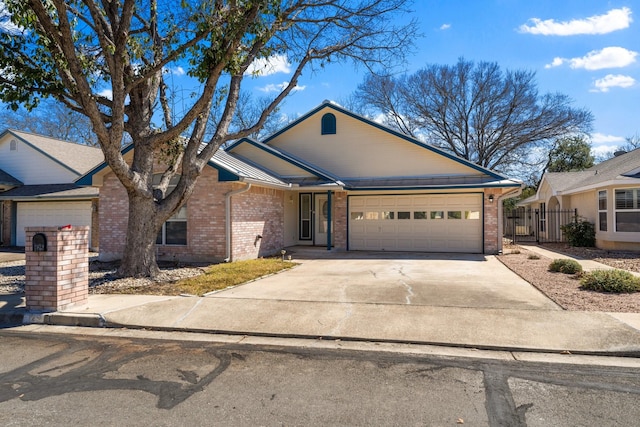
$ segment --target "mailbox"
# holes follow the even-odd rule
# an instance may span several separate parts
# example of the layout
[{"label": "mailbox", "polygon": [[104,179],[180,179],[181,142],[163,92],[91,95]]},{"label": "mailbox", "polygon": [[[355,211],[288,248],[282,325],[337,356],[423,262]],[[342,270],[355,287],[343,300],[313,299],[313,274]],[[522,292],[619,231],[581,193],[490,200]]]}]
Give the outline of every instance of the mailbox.
[{"label": "mailbox", "polygon": [[42,252],[47,251],[47,242],[46,235],[42,233],[37,233],[33,236],[32,241],[32,248],[33,252]]}]

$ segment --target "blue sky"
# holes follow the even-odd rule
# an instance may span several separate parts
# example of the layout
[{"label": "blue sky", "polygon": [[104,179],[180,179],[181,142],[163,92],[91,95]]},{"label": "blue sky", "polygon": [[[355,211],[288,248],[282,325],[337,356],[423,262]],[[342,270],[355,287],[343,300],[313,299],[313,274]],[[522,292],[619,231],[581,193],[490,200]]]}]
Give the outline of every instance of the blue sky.
[{"label": "blue sky", "polygon": [[[515,0],[417,0],[413,6],[423,36],[417,43],[416,52],[410,59],[407,71],[412,72],[428,64],[454,64],[460,57],[476,61],[495,61],[504,69],[523,69],[535,71],[540,92],[559,92],[569,95],[578,107],[586,107],[593,112],[595,118],[592,142],[595,152],[605,152],[624,142],[624,138],[640,132],[640,1],[554,0],[519,1]],[[338,101],[347,97],[363,79],[365,69],[354,69],[351,64],[330,65],[321,72],[304,74],[299,82],[300,89],[285,102],[282,112],[290,116],[302,115],[326,99]],[[284,58],[274,62],[273,73],[246,82],[256,98],[286,81],[290,74]]]},{"label": "blue sky", "polygon": [[[624,142],[624,138],[640,134],[640,0],[415,0],[413,9],[423,37],[419,39],[405,71],[411,73],[429,64],[455,64],[460,57],[475,61],[495,61],[504,69],[521,69],[536,71],[539,92],[560,92],[571,96],[575,106],[589,108],[595,116],[592,144],[596,153],[607,152]],[[317,72],[306,71],[299,80],[297,90],[286,100],[280,112],[290,118],[304,114],[327,99],[339,102],[348,98],[365,76],[366,70],[362,67],[355,69],[352,64],[332,64]],[[276,57],[258,68],[271,70],[258,77],[245,79],[244,86],[255,99],[275,94],[279,86],[288,82],[294,67],[283,57]],[[177,97],[189,98],[189,92],[198,85],[184,76],[184,69],[172,68],[169,84],[180,92]]]}]

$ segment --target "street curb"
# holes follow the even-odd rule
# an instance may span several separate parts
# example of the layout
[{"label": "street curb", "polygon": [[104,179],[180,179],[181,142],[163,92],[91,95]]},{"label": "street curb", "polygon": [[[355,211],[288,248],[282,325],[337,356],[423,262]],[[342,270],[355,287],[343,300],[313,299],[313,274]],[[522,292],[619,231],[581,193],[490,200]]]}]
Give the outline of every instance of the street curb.
[{"label": "street curb", "polygon": [[264,333],[260,332],[244,331],[213,330],[192,328],[183,328],[120,324],[104,319],[104,328],[154,331],[163,332],[178,332],[204,334],[268,338],[317,340],[359,343],[404,344],[411,345],[426,345],[430,346],[505,352],[562,354],[567,355],[600,356],[635,358],[640,358],[640,349],[625,351],[606,351],[564,350],[537,348],[513,347],[456,343],[450,343],[429,341],[409,340],[379,339],[344,336],[329,336],[294,334]]}]

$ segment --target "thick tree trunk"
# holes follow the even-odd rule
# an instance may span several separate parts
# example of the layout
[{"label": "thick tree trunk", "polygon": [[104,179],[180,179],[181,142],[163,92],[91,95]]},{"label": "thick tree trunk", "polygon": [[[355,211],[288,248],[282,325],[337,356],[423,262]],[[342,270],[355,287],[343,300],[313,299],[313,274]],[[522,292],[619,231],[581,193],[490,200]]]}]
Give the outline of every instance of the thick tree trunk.
[{"label": "thick tree trunk", "polygon": [[159,230],[154,220],[155,216],[153,201],[138,197],[129,197],[129,215],[126,242],[121,264],[117,274],[122,277],[156,277],[160,272],[156,259],[156,238]]}]

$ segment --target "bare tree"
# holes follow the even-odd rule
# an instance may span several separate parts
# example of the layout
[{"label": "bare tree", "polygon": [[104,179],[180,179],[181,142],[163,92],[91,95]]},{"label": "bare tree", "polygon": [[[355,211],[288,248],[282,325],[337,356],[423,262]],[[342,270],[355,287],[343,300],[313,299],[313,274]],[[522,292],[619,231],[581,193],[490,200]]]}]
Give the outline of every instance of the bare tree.
[{"label": "bare tree", "polygon": [[[13,22],[23,30],[19,36],[3,32],[0,38],[0,99],[13,107],[37,105],[41,97],[53,97],[71,109],[88,117],[107,163],[127,191],[129,203],[127,238],[119,274],[126,276],[153,276],[159,273],[155,256],[155,238],[163,223],[175,213],[191,195],[201,171],[217,149],[226,142],[255,133],[295,87],[304,70],[333,61],[352,60],[369,68],[392,66],[404,57],[415,31],[414,23],[403,20],[407,0],[257,0],[18,0],[4,0]],[[232,128],[243,81],[252,66],[277,54],[286,56],[294,68],[289,83],[264,106],[257,120],[239,129]],[[180,116],[173,115],[165,71],[178,66],[186,68],[189,75],[199,81],[200,88]],[[159,151],[173,153],[158,187],[153,186],[154,163]],[[130,137],[135,147],[132,163],[128,165],[121,153],[120,144],[126,134]],[[212,128],[208,128],[210,110],[217,105],[220,112]],[[170,179],[179,174],[180,178],[174,191],[166,194]],[[158,116],[162,117],[162,125],[153,125]]]},{"label": "bare tree", "polygon": [[90,122],[87,117],[75,111],[69,109],[62,104],[51,100],[45,100],[36,108],[30,111],[24,108],[20,108],[15,111],[11,110],[3,110],[0,114],[0,127],[3,129],[10,128],[44,135],[64,140],[92,146],[97,146],[97,141],[95,135],[92,130]]},{"label": "bare tree", "polygon": [[476,63],[460,59],[456,65],[430,65],[413,74],[398,77],[371,75],[359,86],[356,95],[365,114],[373,115],[382,113],[386,124],[405,134],[419,138],[482,166],[504,172],[511,172],[521,167],[537,167],[544,164],[547,156],[535,154],[541,150],[547,152],[557,138],[589,131],[593,118],[588,110],[571,108],[571,100],[564,94],[538,94],[534,72],[524,71],[502,71],[497,63],[483,62]]}]

